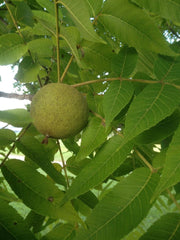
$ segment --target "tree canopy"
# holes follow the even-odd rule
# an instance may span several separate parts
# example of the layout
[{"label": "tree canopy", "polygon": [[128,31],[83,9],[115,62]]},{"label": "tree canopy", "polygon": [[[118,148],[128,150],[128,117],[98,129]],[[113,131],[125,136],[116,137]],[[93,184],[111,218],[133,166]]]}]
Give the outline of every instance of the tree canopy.
[{"label": "tree canopy", "polygon": [[[7,125],[0,129],[0,158],[1,162],[0,189],[0,236],[7,240],[35,239],[50,240],[153,240],[180,239],[180,95],[180,0],[32,0],[0,0],[0,65],[18,66],[15,88],[21,88],[25,86],[24,95],[0,93],[0,97],[13,97],[32,100],[35,93],[42,87],[50,83],[66,83],[78,89],[87,100],[89,111],[88,125],[76,136],[57,140],[50,137],[46,143],[43,135],[38,132],[32,123],[29,106],[25,109],[17,109],[0,111],[0,121]],[[20,131],[16,133],[11,126],[19,127]],[[25,160],[21,161],[19,155],[23,155]],[[12,153],[18,157],[11,158]]]}]

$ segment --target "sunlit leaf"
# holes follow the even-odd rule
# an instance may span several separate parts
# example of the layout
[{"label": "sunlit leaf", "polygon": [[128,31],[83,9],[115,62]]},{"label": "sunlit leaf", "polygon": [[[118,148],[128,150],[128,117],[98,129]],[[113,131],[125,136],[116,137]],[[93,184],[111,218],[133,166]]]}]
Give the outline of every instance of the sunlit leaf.
[{"label": "sunlit leaf", "polygon": [[18,141],[16,143],[17,148],[24,154],[33,161],[39,166],[56,182],[63,185],[66,185],[65,180],[62,174],[56,170],[54,166],[50,163],[53,159],[53,153],[46,149],[44,145],[39,142],[38,140],[33,137],[29,136],[24,136]]},{"label": "sunlit leaf", "polygon": [[18,214],[16,210],[12,207],[5,201],[1,199],[0,200],[0,233],[1,239],[12,240],[23,240],[25,239],[30,240],[34,240],[36,239],[30,231],[24,222],[24,219]]},{"label": "sunlit leaf", "polygon": [[150,84],[135,98],[131,105],[129,109],[125,123],[125,129],[124,131],[126,139],[131,139],[138,135],[142,132],[152,127],[165,118],[171,114],[176,108],[180,102],[180,97],[179,90],[173,87],[168,85],[154,84]]},{"label": "sunlit leaf", "polygon": [[91,162],[84,168],[73,182],[71,186],[65,195],[64,200],[63,198],[62,204],[73,198],[74,198],[86,192],[91,188],[98,185],[99,184],[105,179],[124,161],[131,149],[132,145],[131,143],[123,144],[123,140],[119,135],[112,137],[100,150]]},{"label": "sunlit leaf", "polygon": [[98,14],[101,9],[103,2],[103,0],[86,0],[89,5],[92,12],[94,18],[97,14]]},{"label": "sunlit leaf", "polygon": [[23,127],[28,125],[31,121],[30,114],[27,110],[23,109],[11,109],[13,110],[8,110],[0,111],[0,121],[5,122],[9,124],[14,126],[15,127]]},{"label": "sunlit leaf", "polygon": [[59,204],[63,196],[63,192],[58,189],[59,188],[44,176],[36,171],[23,161],[13,159],[8,161],[3,165],[2,170],[4,176],[13,190],[20,199],[29,207],[36,212],[44,216],[48,216],[54,219],[61,218],[65,220],[74,221],[78,221],[78,217],[76,213],[70,203],[68,203],[61,208]]},{"label": "sunlit leaf", "polygon": [[136,3],[140,6],[163,17],[164,18],[177,22],[180,22],[180,13],[179,15],[180,9],[180,2],[177,0],[163,0],[165,1],[157,0],[131,0]]},{"label": "sunlit leaf", "polygon": [[68,11],[71,15],[75,23],[79,29],[84,39],[95,42],[104,42],[97,34],[93,28],[93,27],[90,21],[89,7],[86,1],[82,0],[75,0],[77,1],[71,0],[59,0],[58,2],[64,5],[64,6]]},{"label": "sunlit leaf", "polygon": [[61,28],[61,32],[60,37],[61,37],[65,40],[72,52],[72,53],[76,59],[79,66],[82,67],[83,67],[83,63],[80,61],[80,57],[78,53],[77,48],[78,43],[80,40],[80,36],[78,31],[76,27],[63,27],[63,25]]},{"label": "sunlit leaf", "polygon": [[164,81],[173,83],[174,82],[180,83],[180,78],[179,80],[180,72],[180,58],[174,58],[159,56],[155,62],[154,71],[154,72],[158,80],[162,80]]},{"label": "sunlit leaf", "polygon": [[33,40],[29,42],[28,43],[28,47],[32,54],[36,55],[34,56],[43,57],[51,57],[52,55],[53,44],[51,40],[46,38],[40,38],[38,39]]},{"label": "sunlit leaf", "polygon": [[169,213],[165,215],[164,215],[153,224],[147,231],[139,240],[152,240],[156,239],[161,240],[170,240],[170,239],[174,240],[178,240],[180,237],[180,214],[178,213]]},{"label": "sunlit leaf", "polygon": [[22,23],[31,27],[32,27],[34,22],[33,17],[33,15],[31,9],[26,2],[22,1],[18,2],[16,2],[16,7],[17,5],[16,12],[16,17],[18,22]]},{"label": "sunlit leaf", "polygon": [[2,65],[6,65],[11,64],[15,62],[21,58],[27,51],[28,49],[27,45],[24,44],[22,39],[18,34],[12,33],[8,33],[10,34],[5,34],[0,36],[0,64]]},{"label": "sunlit leaf", "polygon": [[133,88],[132,83],[123,81],[115,81],[111,83],[107,91],[104,95],[103,103],[103,107],[105,116],[106,124],[108,127],[111,122],[118,114],[129,102],[132,97],[134,89],[133,91]]},{"label": "sunlit leaf", "polygon": [[16,137],[16,135],[12,130],[8,129],[0,129],[0,147],[8,145],[15,141]]},{"label": "sunlit leaf", "polygon": [[58,224],[58,225],[42,238],[42,240],[59,240],[57,239],[62,240],[70,240],[69,238],[70,236],[72,240],[73,235],[72,235],[74,231],[75,230],[73,225],[69,224]]},{"label": "sunlit leaf", "polygon": [[151,206],[150,199],[156,186],[158,179],[158,175],[152,175],[150,171],[146,168],[142,168],[136,170],[129,176],[121,181],[108,193],[104,197],[96,206],[88,217],[86,223],[88,226],[88,230],[81,229],[77,236],[75,240],[87,239],[90,240],[110,240],[108,239],[118,240],[128,233],[141,222],[141,221],[147,214]]},{"label": "sunlit leaf", "polygon": [[180,124],[174,135],[166,154],[166,158],[165,162],[164,167],[160,181],[155,192],[154,197],[155,197],[163,191],[173,185],[179,182],[180,180]]},{"label": "sunlit leaf", "polygon": [[119,77],[123,77],[126,78],[130,76],[133,72],[136,66],[138,55],[135,49],[133,48],[129,48],[125,46],[120,50],[119,54],[115,56],[112,60],[112,69]]},{"label": "sunlit leaf", "polygon": [[32,82],[37,81],[37,76],[40,70],[40,65],[36,62],[33,61],[32,57],[28,56],[27,56],[23,58],[23,59],[19,65],[18,71],[16,75],[15,74],[15,79],[21,82],[22,83]]},{"label": "sunlit leaf", "polygon": [[134,47],[138,49],[142,49],[159,53],[166,55],[175,55],[175,53],[169,48],[167,43],[162,36],[156,25],[154,23],[145,12],[138,7],[126,0],[110,0],[106,1],[101,15],[98,18],[102,23],[108,31],[110,31],[112,35],[118,37],[122,42]]},{"label": "sunlit leaf", "polygon": [[105,130],[105,126],[103,124],[102,120],[96,117],[95,117],[91,119],[91,120],[88,124],[87,128],[85,130],[82,135],[82,139],[81,146],[76,158],[78,159],[76,160],[80,160],[84,158],[90,154],[91,153],[105,141],[108,134],[109,133]]}]

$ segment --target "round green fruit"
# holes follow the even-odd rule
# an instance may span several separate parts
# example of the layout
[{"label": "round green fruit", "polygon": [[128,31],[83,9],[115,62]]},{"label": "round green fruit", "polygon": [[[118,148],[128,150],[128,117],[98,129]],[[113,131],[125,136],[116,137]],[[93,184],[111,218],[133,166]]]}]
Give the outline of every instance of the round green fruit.
[{"label": "round green fruit", "polygon": [[62,139],[70,137],[75,135],[78,133],[86,126],[88,118],[88,108],[86,100],[82,94],[73,87],[69,85],[61,83],[51,83],[46,85],[39,90],[35,95],[32,100],[31,109],[31,116],[34,124],[38,131],[46,136],[58,139]]}]

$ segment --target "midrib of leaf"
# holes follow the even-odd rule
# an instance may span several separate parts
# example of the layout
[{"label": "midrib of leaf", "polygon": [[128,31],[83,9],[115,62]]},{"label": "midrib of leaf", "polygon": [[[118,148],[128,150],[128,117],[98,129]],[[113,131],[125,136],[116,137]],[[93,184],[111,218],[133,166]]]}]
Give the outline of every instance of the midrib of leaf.
[{"label": "midrib of leaf", "polygon": [[119,18],[115,16],[103,13],[102,12],[101,16],[106,16],[116,19],[120,20],[121,22],[127,25],[132,29],[136,31],[141,35],[142,35],[143,38],[144,36],[145,35],[151,42],[152,40],[146,33],[145,31],[145,33],[141,31],[137,28],[131,24],[130,24],[126,21],[125,21],[119,17]]},{"label": "midrib of leaf", "polygon": [[125,54],[125,57],[123,63],[122,70],[120,76],[121,77],[122,77],[124,70],[125,65],[127,57],[127,54]]},{"label": "midrib of leaf", "polygon": [[95,15],[95,13],[93,8],[89,1],[88,0],[85,2],[87,2],[91,9],[93,14],[94,17]]},{"label": "midrib of leaf", "polygon": [[77,53],[76,53],[68,39],[68,37],[67,39],[64,35],[60,34],[59,36],[61,37],[65,40],[72,51],[72,52],[76,59],[79,64],[81,64],[81,62],[79,60]]},{"label": "midrib of leaf", "polygon": [[[162,90],[163,91],[165,84],[164,86],[162,83],[161,88],[158,94],[154,100],[149,107],[149,108],[146,109],[146,110],[140,119],[139,119],[134,127],[135,130],[136,128],[141,121],[151,109],[153,106],[154,104],[155,106],[155,103],[159,98],[161,94]],[[130,132],[129,135],[125,136],[126,139],[130,138],[128,137],[131,136]]]},{"label": "midrib of leaf", "polygon": [[113,104],[112,102],[112,107],[110,111],[110,115],[109,113],[110,116],[112,112],[115,105],[116,105],[116,101],[119,95],[120,91],[122,87],[122,80],[119,88],[118,93],[114,99]]},{"label": "midrib of leaf", "polygon": [[138,198],[139,195],[144,189],[148,183],[152,175],[151,171],[149,176],[142,187],[140,189],[128,203],[119,211],[111,218],[105,223],[100,227],[97,229],[96,230],[96,231],[89,235],[88,239],[99,231],[105,226],[109,223],[115,218],[119,215],[130,205],[131,205],[132,202],[137,198]]},{"label": "midrib of leaf", "polygon": [[97,55],[101,57],[102,59],[103,57],[106,61],[110,61],[110,59],[106,57],[107,56],[100,54],[102,53],[95,51],[97,50],[92,49],[89,47],[84,46],[83,48],[91,51],[88,51],[92,53],[96,56],[97,56]]},{"label": "midrib of leaf", "polygon": [[162,81],[164,81],[173,67],[175,64],[175,58],[174,60],[170,66],[167,72],[163,78]]},{"label": "midrib of leaf", "polygon": [[78,21],[80,20],[75,16],[77,15],[74,15],[74,14],[68,6],[62,1],[58,1],[57,3],[60,3],[65,6],[65,7],[71,14],[80,25],[87,33],[88,31],[88,34],[92,36],[91,32],[89,32],[87,28],[80,22],[82,21]]},{"label": "midrib of leaf", "polygon": [[[44,200],[46,200],[46,198],[42,195],[36,191],[32,188],[31,187],[31,186],[26,183],[21,179],[19,177],[18,175],[17,175],[11,170],[7,167],[5,166],[12,175],[13,175],[18,179],[20,179],[22,183],[29,189],[34,193],[38,195],[36,196],[38,196]],[[59,208],[59,204],[55,204],[55,202],[51,202],[52,206],[53,204],[54,206]]]},{"label": "midrib of leaf", "polygon": [[172,239],[176,233],[178,229],[180,226],[180,220],[179,222],[174,230],[174,232],[173,232],[168,240],[172,240]]}]

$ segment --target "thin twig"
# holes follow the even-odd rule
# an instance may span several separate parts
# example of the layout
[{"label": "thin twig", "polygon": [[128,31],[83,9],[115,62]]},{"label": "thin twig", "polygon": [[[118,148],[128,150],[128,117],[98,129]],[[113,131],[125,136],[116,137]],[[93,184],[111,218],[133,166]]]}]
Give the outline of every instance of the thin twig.
[{"label": "thin twig", "polygon": [[150,170],[153,174],[154,173],[158,171],[157,170],[153,168],[153,167],[144,157],[138,150],[135,150],[136,153],[144,163]]},{"label": "thin twig", "polygon": [[112,81],[129,81],[133,82],[134,81],[144,83],[152,83],[150,84],[156,83],[160,83],[159,81],[151,80],[134,79],[125,78],[117,77],[113,77],[115,78],[107,78],[92,80],[80,83],[78,83],[71,86],[76,87],[77,87],[85,85],[97,83],[101,82]]},{"label": "thin twig", "polygon": [[59,37],[59,24],[58,9],[58,1],[56,0],[54,0],[55,8],[56,24],[56,40],[57,50],[56,48],[57,54],[57,68],[58,82],[61,82],[60,71],[60,52]]},{"label": "thin twig", "polygon": [[177,201],[174,196],[168,188],[167,191],[167,192],[169,196],[176,206],[179,211],[180,211],[180,206],[178,202]]},{"label": "thin twig", "polygon": [[21,138],[25,133],[31,125],[31,123],[27,125],[27,127],[22,130],[19,134],[16,140],[13,144],[9,151],[6,155],[2,162],[0,164],[0,169],[2,167],[8,158],[10,154],[11,154],[14,149],[16,145],[16,142],[20,140]]},{"label": "thin twig", "polygon": [[[136,82],[143,83],[152,84],[156,84],[161,83],[162,85],[162,81],[151,80],[141,79],[132,79],[126,78],[116,77],[114,78],[107,78],[92,80],[88,81],[75,84],[71,85],[74,87],[78,87],[91,84],[102,82],[115,81],[125,81]],[[163,82],[163,84],[168,85],[174,86],[175,88],[180,89],[180,85],[172,84],[174,83]]]},{"label": "thin twig", "polygon": [[22,94],[22,95],[14,93],[10,93],[2,92],[0,90],[0,97],[9,98],[14,98],[20,100],[30,100],[31,102],[33,95],[29,94]]},{"label": "thin twig", "polygon": [[69,187],[69,181],[67,172],[66,167],[65,161],[63,155],[59,140],[57,140],[57,142],[60,154],[62,162],[64,172],[67,184],[68,189]]},{"label": "thin twig", "polygon": [[22,34],[20,31],[20,29],[19,29],[16,21],[12,13],[10,8],[9,7],[8,2],[7,4],[7,0],[5,0],[5,4],[9,13],[14,25],[15,26],[17,31],[19,35],[22,39],[25,45],[26,43]]},{"label": "thin twig", "polygon": [[74,57],[73,55],[72,55],[67,65],[66,66],[66,67],[61,77],[61,82],[63,82],[63,80],[71,64]]}]

